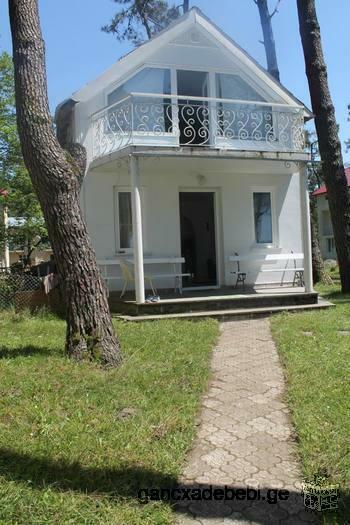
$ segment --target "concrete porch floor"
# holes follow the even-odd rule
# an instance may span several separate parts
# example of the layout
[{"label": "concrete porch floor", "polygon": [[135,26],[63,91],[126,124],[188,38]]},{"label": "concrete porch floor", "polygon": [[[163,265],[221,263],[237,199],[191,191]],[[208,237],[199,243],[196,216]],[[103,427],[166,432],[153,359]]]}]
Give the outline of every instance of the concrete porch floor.
[{"label": "concrete porch floor", "polygon": [[265,295],[293,294],[298,293],[305,293],[304,287],[281,286],[271,287],[273,286],[259,287],[245,286],[245,288],[240,287],[236,288],[227,286],[215,289],[199,290],[188,290],[184,289],[182,294],[176,293],[173,291],[165,291],[163,294],[161,289],[159,292],[160,302],[175,302],[200,301],[204,299],[213,300],[219,300],[223,298],[232,298],[236,299],[240,297],[244,298],[248,296]]},{"label": "concrete porch floor", "polygon": [[[304,288],[290,285],[277,285],[259,286],[248,286],[235,288],[232,286],[223,286],[218,288],[198,289],[188,289],[184,288],[182,294],[171,289],[158,289],[157,292],[160,298],[160,302],[173,301],[183,301],[201,299],[205,298],[212,299],[216,299],[226,297],[245,297],[249,295],[264,294],[278,294],[301,293],[305,292]],[[134,291],[127,291],[122,299],[120,296],[120,291],[110,291],[110,297],[113,301],[118,300],[125,303],[134,303],[136,304]],[[146,297],[153,295],[148,289],[146,292]]]},{"label": "concrete porch floor", "polygon": [[212,317],[223,319],[239,316],[265,315],[269,313],[287,310],[293,310],[330,307],[332,303],[319,299],[317,292],[306,293],[302,287],[283,286],[261,287],[250,287],[235,289],[231,287],[223,287],[218,289],[202,290],[184,290],[182,295],[166,290],[159,290],[160,301],[154,302],[147,302],[143,304],[137,304],[133,292],[129,292],[123,298],[119,297],[120,292],[111,292],[109,299],[111,311],[126,320],[153,320],[163,318],[189,318]]}]

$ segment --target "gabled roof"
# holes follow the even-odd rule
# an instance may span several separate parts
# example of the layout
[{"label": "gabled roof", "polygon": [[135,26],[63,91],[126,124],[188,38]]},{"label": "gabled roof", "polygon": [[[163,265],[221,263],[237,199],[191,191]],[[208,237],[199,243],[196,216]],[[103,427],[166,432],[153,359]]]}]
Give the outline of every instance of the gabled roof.
[{"label": "gabled roof", "polygon": [[126,75],[134,69],[146,62],[160,47],[169,43],[184,31],[196,24],[205,31],[235,57],[246,67],[261,78],[269,86],[288,104],[295,105],[304,106],[306,118],[312,118],[312,112],[299,100],[295,97],[279,82],[273,77],[253,58],[232,39],[219,28],[196,7],[193,8],[169,25],[167,28],[156,35],[151,39],[118,60],[115,64],[94,80],[83,87],[72,95],[73,99],[78,102],[88,100],[99,92],[107,87],[118,79]]},{"label": "gabled roof", "polygon": [[[322,185],[321,187],[316,190],[312,193],[312,196],[318,196],[325,195],[327,194],[327,190],[325,185]],[[347,186],[350,187],[350,168],[345,168],[345,173],[347,181]]]}]

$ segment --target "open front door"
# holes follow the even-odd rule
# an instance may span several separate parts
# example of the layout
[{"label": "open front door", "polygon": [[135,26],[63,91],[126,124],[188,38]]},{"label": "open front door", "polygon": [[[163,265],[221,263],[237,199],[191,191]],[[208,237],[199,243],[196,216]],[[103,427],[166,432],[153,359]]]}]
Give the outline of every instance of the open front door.
[{"label": "open front door", "polygon": [[215,217],[215,207],[214,202],[215,194],[212,192],[180,192],[180,216],[181,238],[181,249],[182,255],[185,259],[184,269],[184,273],[190,273],[192,277],[183,278],[183,287],[205,287],[217,285],[216,250]]}]

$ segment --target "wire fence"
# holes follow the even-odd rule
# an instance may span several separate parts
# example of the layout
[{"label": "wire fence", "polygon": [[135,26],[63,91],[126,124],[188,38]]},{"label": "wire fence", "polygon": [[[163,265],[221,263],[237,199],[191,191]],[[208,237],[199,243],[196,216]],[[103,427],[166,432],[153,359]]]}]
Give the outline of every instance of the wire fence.
[{"label": "wire fence", "polygon": [[42,279],[29,273],[24,272],[12,273],[11,271],[4,269],[0,269],[0,310],[15,308],[17,310],[29,308],[33,309],[37,304],[38,308],[42,302],[42,298],[44,293]]}]

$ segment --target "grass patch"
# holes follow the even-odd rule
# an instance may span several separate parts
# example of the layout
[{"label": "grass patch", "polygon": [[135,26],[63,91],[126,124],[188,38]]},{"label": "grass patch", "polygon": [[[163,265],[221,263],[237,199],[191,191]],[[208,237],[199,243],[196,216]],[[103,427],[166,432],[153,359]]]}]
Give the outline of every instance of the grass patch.
[{"label": "grass patch", "polygon": [[135,496],[140,487],[170,485],[180,474],[186,452],[194,435],[196,415],[200,396],[208,381],[210,351],[218,334],[218,323],[209,320],[193,323],[185,321],[162,321],[151,323],[116,323],[124,354],[124,363],[120,369],[106,372],[91,364],[79,364],[69,361],[63,353],[65,323],[55,317],[3,314],[0,324],[0,524],[63,524],[164,525],[172,523],[172,510],[166,503],[139,504]]},{"label": "grass patch", "polygon": [[318,289],[322,295],[337,304],[336,308],[322,311],[307,312],[298,314],[283,314],[273,317],[271,321],[273,335],[283,362],[288,383],[288,398],[299,440],[299,448],[305,476],[311,480],[316,475],[327,476],[331,482],[339,483],[341,490],[340,511],[336,514],[323,514],[324,523],[345,524],[350,518],[350,339],[350,295],[343,295],[337,286],[328,287],[323,286]]}]

